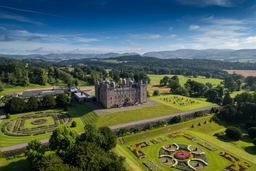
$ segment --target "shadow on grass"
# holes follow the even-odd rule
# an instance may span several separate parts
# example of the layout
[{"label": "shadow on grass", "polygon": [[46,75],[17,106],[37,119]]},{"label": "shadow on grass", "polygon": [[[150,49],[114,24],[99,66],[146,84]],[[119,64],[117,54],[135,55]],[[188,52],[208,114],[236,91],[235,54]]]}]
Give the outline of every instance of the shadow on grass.
[{"label": "shadow on grass", "polygon": [[244,150],[248,153],[254,155],[256,155],[256,146],[247,146],[249,147],[245,147]]},{"label": "shadow on grass", "polygon": [[21,160],[10,162],[8,165],[4,166],[0,166],[0,170],[3,171],[31,171],[33,170],[30,166],[26,159],[21,159]]},{"label": "shadow on grass", "polygon": [[[248,143],[252,143],[252,139],[248,136],[250,135],[243,135],[243,138],[242,136],[241,141],[247,142]],[[256,147],[255,148],[256,150]]]}]

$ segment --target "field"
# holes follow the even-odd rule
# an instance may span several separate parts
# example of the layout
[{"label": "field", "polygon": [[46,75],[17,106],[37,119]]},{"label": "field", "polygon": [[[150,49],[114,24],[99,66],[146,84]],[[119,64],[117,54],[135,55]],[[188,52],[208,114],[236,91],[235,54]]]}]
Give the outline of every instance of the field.
[{"label": "field", "polygon": [[256,75],[256,70],[224,70],[226,71],[230,74],[236,73],[237,74],[243,75],[244,77],[253,76],[255,77]]},{"label": "field", "polygon": [[[149,170],[141,163],[144,162],[152,167],[157,166],[158,170],[175,170],[177,170],[173,168],[171,169],[170,166],[164,165],[161,158],[159,158],[159,151],[162,146],[165,146],[173,143],[191,145],[191,147],[195,147],[205,152],[209,165],[202,170],[222,170],[234,163],[218,155],[224,151],[233,156],[237,158],[242,162],[245,162],[250,165],[250,168],[245,170],[252,171],[256,168],[256,160],[254,156],[256,154],[256,150],[253,145],[251,139],[236,141],[235,143],[227,138],[223,141],[212,135],[216,132],[223,131],[227,125],[225,123],[219,124],[210,121],[211,115],[205,117],[199,118],[182,123],[168,126],[146,131],[140,133],[127,136],[123,137],[125,143],[123,146],[118,140],[118,144],[115,150],[118,154],[126,157],[126,165],[128,170],[145,171]],[[127,148],[128,147],[132,146],[132,149],[136,149],[135,144],[139,144],[143,142],[147,142],[151,145],[140,149],[137,145],[137,153],[134,153]],[[135,155],[140,155],[142,151],[147,157],[140,159]],[[170,138],[170,135],[179,135],[176,137]],[[192,141],[192,138],[196,138],[196,140]],[[194,125],[194,128],[191,128],[191,125]],[[202,125],[198,126],[199,122]],[[186,134],[184,137],[184,133]]]},{"label": "field", "polygon": [[[158,89],[160,92],[161,93],[165,94],[169,93],[170,89],[171,88],[160,86],[160,80],[165,76],[171,77],[175,75],[148,75],[151,80],[149,86],[148,84],[148,89],[150,93],[151,96],[153,92],[153,91]],[[223,80],[211,78],[200,77],[196,78],[191,77],[187,77],[180,75],[178,75],[179,79],[179,83],[182,85],[184,85],[187,81],[189,79],[199,82],[204,84],[209,82],[210,83],[214,86],[216,86],[220,84]]]}]

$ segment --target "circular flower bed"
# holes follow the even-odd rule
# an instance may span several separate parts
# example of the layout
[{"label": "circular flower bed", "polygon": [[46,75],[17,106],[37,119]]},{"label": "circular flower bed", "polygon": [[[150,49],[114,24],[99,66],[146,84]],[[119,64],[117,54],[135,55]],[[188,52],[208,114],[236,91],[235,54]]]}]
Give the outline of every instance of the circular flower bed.
[{"label": "circular flower bed", "polygon": [[189,152],[185,152],[180,151],[176,152],[174,156],[178,159],[184,160],[182,159],[188,159],[189,158],[191,154]]},{"label": "circular flower bed", "polygon": [[38,119],[33,121],[32,120],[31,124],[36,125],[42,124],[47,122],[47,119]]}]

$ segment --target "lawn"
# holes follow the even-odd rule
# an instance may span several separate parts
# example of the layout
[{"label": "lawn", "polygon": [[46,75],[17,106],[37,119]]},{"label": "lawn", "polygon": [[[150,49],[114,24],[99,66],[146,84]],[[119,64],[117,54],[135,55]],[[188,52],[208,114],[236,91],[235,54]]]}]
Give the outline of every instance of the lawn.
[{"label": "lawn", "polygon": [[172,107],[180,110],[181,111],[185,111],[192,110],[200,108],[209,107],[207,106],[212,106],[215,104],[207,102],[200,100],[194,99],[196,98],[191,98],[183,96],[177,95],[165,95],[163,96],[154,96],[149,99],[151,99]]},{"label": "lawn", "polygon": [[[71,117],[75,119],[75,118],[79,118],[80,120],[78,124],[77,122],[78,127],[80,127],[79,130],[84,131],[83,130],[84,125],[89,124],[93,124],[97,121],[98,117],[98,116],[92,109],[88,107],[86,103],[82,104],[84,105],[76,105],[78,106],[68,108],[68,113]],[[81,129],[82,126],[82,130]]]},{"label": "lawn", "polygon": [[[38,118],[36,119],[29,119],[25,120],[25,123],[24,128],[31,128],[38,127],[38,125],[32,124],[32,122],[38,120]],[[40,117],[40,119],[45,119],[48,121],[42,124],[39,125],[41,126],[45,126],[54,124],[54,118],[53,120],[52,116],[48,116],[50,117]]]},{"label": "lawn", "polygon": [[[222,170],[226,167],[232,164],[232,163],[219,155],[220,152],[224,151],[236,157],[245,162],[249,163],[252,166],[246,171],[253,171],[256,166],[256,158],[255,160],[256,149],[250,149],[254,147],[251,140],[241,141],[237,141],[236,144],[232,143],[234,141],[224,141],[220,140],[212,135],[216,132],[225,130],[225,124],[220,125],[214,122],[210,122],[211,115],[199,118],[198,118],[185,122],[155,129],[151,130],[143,131],[137,134],[126,136],[124,138],[125,145],[121,145],[118,141],[118,146],[114,149],[118,154],[126,157],[126,164],[128,169],[132,171],[132,170],[141,171],[147,170],[145,166],[141,163],[150,161],[158,166],[164,171],[170,170],[170,167],[163,165],[158,157],[158,153],[161,146],[174,143],[191,145],[199,148],[205,152],[209,162],[209,166],[202,170]],[[132,145],[137,144],[146,141],[152,145],[141,149],[141,151],[147,155],[147,158],[139,159],[126,147]],[[170,138],[167,136],[174,132],[178,132],[179,131],[183,131],[196,138],[198,140],[192,141],[184,137]],[[218,150],[212,152],[204,147],[203,147],[198,144],[200,142],[205,142],[209,144]],[[155,144],[150,140],[158,138],[166,139],[167,141],[162,142]],[[191,125],[194,125],[194,128],[191,128]],[[200,126],[197,125],[200,123]]]},{"label": "lawn", "polygon": [[[148,84],[148,89],[150,93],[151,96],[154,90],[159,90],[161,94],[162,93],[165,94],[169,93],[170,89],[171,88],[160,86],[160,80],[165,76],[171,77],[175,75],[148,75],[151,80],[149,86]],[[213,78],[197,77],[199,78],[188,77],[180,75],[178,75],[179,79],[179,83],[182,85],[184,85],[187,81],[189,79],[199,82],[204,84],[209,82],[210,83],[214,86],[216,86],[220,84],[223,80]]]},{"label": "lawn", "polygon": [[161,104],[156,106],[150,107],[146,107],[138,109],[125,111],[108,114],[99,116],[99,118],[97,122],[97,125],[98,127],[103,126],[110,126],[125,123],[151,118],[177,113],[182,111],[180,110],[167,105]]}]

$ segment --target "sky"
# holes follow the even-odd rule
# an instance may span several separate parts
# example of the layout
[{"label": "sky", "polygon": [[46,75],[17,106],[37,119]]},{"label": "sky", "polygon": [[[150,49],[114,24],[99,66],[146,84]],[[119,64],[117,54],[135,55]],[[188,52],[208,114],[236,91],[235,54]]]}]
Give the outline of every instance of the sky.
[{"label": "sky", "polygon": [[164,51],[182,49],[256,49],[256,0],[71,0],[0,0],[0,54],[37,54],[60,53],[107,53],[111,52],[122,53],[136,52],[141,54],[152,51]]}]

